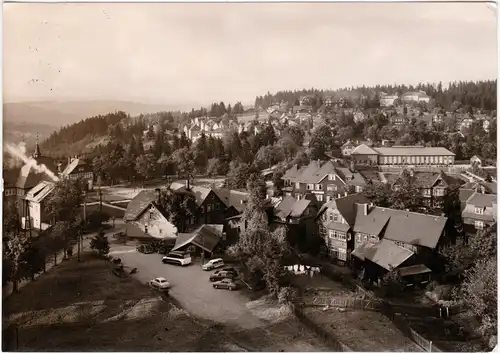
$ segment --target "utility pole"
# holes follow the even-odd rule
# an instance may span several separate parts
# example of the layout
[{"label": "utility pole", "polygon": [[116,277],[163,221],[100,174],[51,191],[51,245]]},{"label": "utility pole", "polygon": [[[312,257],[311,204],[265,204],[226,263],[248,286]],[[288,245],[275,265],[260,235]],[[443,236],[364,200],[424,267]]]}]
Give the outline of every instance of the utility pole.
[{"label": "utility pole", "polygon": [[82,261],[81,260],[80,258],[81,246],[81,229],[80,227],[77,231],[77,247],[78,251],[77,252],[78,262]]}]

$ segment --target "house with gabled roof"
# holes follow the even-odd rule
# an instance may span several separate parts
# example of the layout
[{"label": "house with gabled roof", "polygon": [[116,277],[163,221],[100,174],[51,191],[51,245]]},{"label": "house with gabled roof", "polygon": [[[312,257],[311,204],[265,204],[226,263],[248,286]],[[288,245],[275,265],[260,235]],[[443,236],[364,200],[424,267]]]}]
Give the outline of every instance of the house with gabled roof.
[{"label": "house with gabled roof", "polygon": [[321,161],[317,160],[310,162],[307,166],[303,166],[299,168],[296,165],[287,170],[283,177],[285,188],[283,188],[284,194],[299,199],[303,198],[305,194],[310,193],[314,194],[319,203],[323,203],[350,192],[362,191],[366,183],[364,177],[357,171],[352,166],[348,167],[343,166],[339,161]]},{"label": "house with gabled roof", "polygon": [[[47,214],[45,210],[45,202],[47,198],[52,192],[55,188],[54,182],[42,181],[27,192],[25,198],[29,211],[29,215],[30,219],[29,222],[30,228],[32,228],[40,230],[44,230],[50,227],[52,221]],[[26,217],[28,216],[23,216],[23,223],[22,221],[23,228],[27,227],[27,222]]]},{"label": "house with gabled roof", "polygon": [[352,142],[349,140],[341,146],[341,150],[342,156],[350,156],[352,152],[356,147],[356,145]]},{"label": "house with gabled roof", "polygon": [[169,221],[167,217],[163,214],[158,206],[158,202],[160,197],[160,189],[155,190],[150,189],[142,191],[130,201],[124,215],[124,219],[126,227],[125,231],[127,238],[132,239],[144,240],[149,241],[167,239],[172,239],[177,237],[177,227]]},{"label": "house with gabled roof", "polygon": [[324,240],[328,255],[332,261],[343,264],[349,263],[356,269],[367,268],[368,275],[374,280],[381,278],[386,272],[394,268],[404,270],[406,276],[414,280],[420,278],[427,278],[431,271],[437,267],[437,251],[442,244],[448,242],[446,230],[448,221],[447,217],[430,215],[374,206],[362,194],[353,194],[335,200],[324,205],[318,214],[317,220],[320,231],[320,236]]},{"label": "house with gabled roof", "polygon": [[352,194],[343,197],[337,198],[328,202],[322,206],[317,215],[318,229],[320,238],[324,241],[328,257],[334,261],[344,264],[348,262],[350,258],[350,253],[354,250],[353,235],[353,228],[355,224],[356,208],[356,203],[369,203],[369,201],[363,194]]},{"label": "house with gabled roof", "polygon": [[197,206],[196,214],[189,220],[189,228],[192,229],[197,227],[202,224],[222,224],[225,218],[224,213],[228,206],[222,201],[220,197],[213,189],[189,184],[189,179],[185,184],[177,182],[173,182],[169,188],[176,192],[185,192],[192,193],[195,199]]},{"label": "house with gabled roof", "polygon": [[462,215],[465,231],[470,234],[475,234],[477,230],[482,230],[496,223],[497,215],[497,194],[485,194],[473,192],[467,200],[466,199],[464,210],[462,211]]},{"label": "house with gabled roof", "polygon": [[411,169],[404,169],[398,174],[394,174],[384,173],[385,180],[389,183],[392,190],[400,189],[403,182],[402,178],[404,172],[408,171],[413,181],[421,191],[422,195],[427,206],[432,207],[440,207],[447,188],[464,185],[465,181],[458,177],[447,174],[441,169],[439,173],[429,172],[416,172]]},{"label": "house with gabled roof", "polygon": [[91,165],[84,160],[76,156],[72,158],[68,158],[68,163],[64,169],[61,174],[62,177],[71,179],[72,180],[82,180],[85,184],[86,188],[89,190],[93,190],[93,183],[94,175],[93,170]]},{"label": "house with gabled roof", "polygon": [[220,241],[224,239],[223,225],[219,224],[205,224],[190,233],[178,233],[175,244],[171,251],[183,251],[191,253],[198,253],[199,251],[203,252],[210,257],[212,255]]},{"label": "house with gabled roof", "polygon": [[371,281],[378,281],[389,271],[396,268],[407,283],[418,283],[430,281],[431,271],[439,269],[439,265],[437,252],[440,246],[449,241],[446,232],[448,219],[443,216],[437,216],[379,207],[364,204],[358,206],[354,231],[354,249],[352,253],[353,268],[360,269],[364,272],[364,277]]},{"label": "house with gabled roof", "polygon": [[315,221],[316,215],[319,210],[319,206],[314,194],[309,194],[303,199],[298,200],[290,196],[288,196],[277,198],[273,201],[272,218],[271,222],[274,224],[282,224],[286,226],[288,233],[287,233],[289,242],[293,246],[307,244],[317,233],[317,229]]}]

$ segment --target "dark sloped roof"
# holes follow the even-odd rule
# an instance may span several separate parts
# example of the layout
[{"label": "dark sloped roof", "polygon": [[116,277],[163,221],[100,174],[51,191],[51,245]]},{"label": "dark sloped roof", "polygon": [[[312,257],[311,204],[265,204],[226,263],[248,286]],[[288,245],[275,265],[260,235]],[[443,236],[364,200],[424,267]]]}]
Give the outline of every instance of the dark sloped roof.
[{"label": "dark sloped roof", "polygon": [[367,259],[389,271],[392,268],[396,268],[408,259],[414,254],[413,252],[397,245],[393,242],[387,239],[383,239],[378,242],[357,248],[351,253],[361,259]]},{"label": "dark sloped roof", "polygon": [[379,235],[386,224],[389,220],[389,215],[379,215],[381,216],[373,215],[364,215],[364,211],[360,204],[359,206],[358,204],[356,220],[353,230],[356,232],[364,233],[372,235]]},{"label": "dark sloped roof", "polygon": [[300,217],[304,212],[311,202],[310,200],[304,199],[299,199],[301,200],[297,200],[293,206],[292,210],[290,214],[291,217]]},{"label": "dark sloped roof", "polygon": [[[18,175],[16,182],[16,187],[23,189],[30,189],[36,186],[40,181],[45,181],[54,182],[46,173],[37,173],[36,170],[29,165],[24,165],[21,169]],[[55,161],[51,158],[43,156],[36,158],[36,160],[39,165],[45,165],[48,169],[54,173],[57,173],[57,167]]]},{"label": "dark sloped roof", "polygon": [[492,207],[493,204],[496,203],[497,197],[497,195],[493,194],[483,194],[475,192],[468,198],[467,203],[476,207]]},{"label": "dark sloped roof", "polygon": [[227,207],[234,207],[237,211],[241,212],[245,209],[247,201],[249,197],[249,193],[240,191],[232,190],[224,188],[218,188],[213,190],[214,192],[221,200]]},{"label": "dark sloped roof", "polygon": [[280,218],[285,219],[289,216],[293,209],[296,199],[290,196],[285,196],[279,203],[275,205],[274,210],[275,215]]},{"label": "dark sloped roof", "polygon": [[362,186],[366,185],[366,181],[362,175],[358,172],[356,171],[352,172],[349,168],[345,167],[336,167],[335,169],[337,173],[347,184],[357,186]]},{"label": "dark sloped roof", "polygon": [[459,191],[459,198],[462,204],[463,203],[465,205],[467,201],[475,192],[473,189],[460,188]]},{"label": "dark sloped roof", "polygon": [[147,207],[156,199],[156,195],[155,190],[148,189],[150,190],[143,190],[135,197],[130,201],[125,212],[124,219],[126,221],[132,221],[138,218]]},{"label": "dark sloped roof", "polygon": [[318,213],[318,216],[322,214],[327,208],[337,209],[350,226],[354,226],[357,210],[356,204],[371,203],[362,193],[356,193],[358,194],[353,194],[340,198],[335,199],[323,205]]},{"label": "dark sloped roof", "polygon": [[367,217],[378,218],[383,219],[375,222],[379,225],[388,217],[390,217],[382,237],[392,240],[404,242],[410,244],[424,246],[433,249],[435,248],[444,230],[445,225],[447,221],[447,217],[429,215],[401,210],[377,207],[373,207],[368,213]]},{"label": "dark sloped roof", "polygon": [[211,253],[215,247],[220,240],[222,236],[223,225],[219,224],[204,224],[193,232],[191,233],[179,233],[174,248],[171,250],[176,250],[185,246],[191,243]]},{"label": "dark sloped roof", "polygon": [[9,170],[4,170],[3,172],[4,186],[7,188],[11,187],[15,187],[16,183],[16,181],[20,172],[20,170],[18,167],[17,169]]},{"label": "dark sloped roof", "polygon": [[210,193],[213,189],[193,185],[191,186],[190,186],[189,190],[186,189],[185,184],[177,182],[173,182],[170,186],[171,189],[177,192],[190,192],[194,195],[197,205],[200,206],[202,205],[206,198]]}]

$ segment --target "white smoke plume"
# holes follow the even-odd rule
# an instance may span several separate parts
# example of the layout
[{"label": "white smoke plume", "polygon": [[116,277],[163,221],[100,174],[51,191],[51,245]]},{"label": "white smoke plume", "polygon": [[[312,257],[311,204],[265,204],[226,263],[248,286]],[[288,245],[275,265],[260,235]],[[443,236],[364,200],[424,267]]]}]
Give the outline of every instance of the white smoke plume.
[{"label": "white smoke plume", "polygon": [[43,164],[39,165],[34,158],[30,157],[26,154],[26,144],[23,142],[17,146],[7,143],[5,147],[8,153],[14,157],[22,161],[26,165],[30,166],[30,169],[32,169],[38,173],[45,173],[55,182],[59,181],[59,178],[49,169]]}]

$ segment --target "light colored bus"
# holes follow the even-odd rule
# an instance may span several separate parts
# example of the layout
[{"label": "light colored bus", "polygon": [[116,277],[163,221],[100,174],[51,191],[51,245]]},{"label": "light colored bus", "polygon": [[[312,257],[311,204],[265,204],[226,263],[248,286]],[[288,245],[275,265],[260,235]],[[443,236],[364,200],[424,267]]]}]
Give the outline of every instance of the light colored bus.
[{"label": "light colored bus", "polygon": [[176,251],[172,251],[162,258],[162,263],[167,264],[172,264],[177,265],[184,266],[188,265],[192,263],[192,260],[190,255],[186,253]]}]

